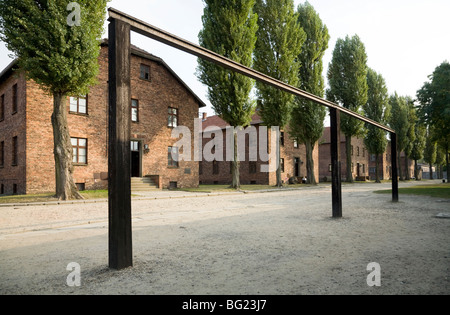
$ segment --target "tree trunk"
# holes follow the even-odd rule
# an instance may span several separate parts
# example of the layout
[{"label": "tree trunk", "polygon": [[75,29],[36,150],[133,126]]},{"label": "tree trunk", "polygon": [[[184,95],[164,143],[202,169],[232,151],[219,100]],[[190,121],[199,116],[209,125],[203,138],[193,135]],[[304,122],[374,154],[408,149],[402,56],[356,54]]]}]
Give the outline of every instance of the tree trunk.
[{"label": "tree trunk", "polygon": [[376,183],[381,183],[379,176],[379,154],[376,154]]},{"label": "tree trunk", "polygon": [[409,162],[408,156],[405,153],[405,176],[406,174],[405,178],[406,180],[410,180],[411,179],[410,177]]},{"label": "tree trunk", "polygon": [[67,120],[66,96],[61,93],[54,93],[54,109],[51,120],[53,128],[54,142],[55,175],[56,183],[56,197],[60,200],[83,199],[78,190],[73,180],[73,152]]},{"label": "tree trunk", "polygon": [[399,179],[400,181],[404,181],[404,179],[401,166],[401,152],[399,151],[398,150],[397,157]]},{"label": "tree trunk", "polygon": [[282,187],[283,182],[282,184],[281,169],[281,148],[280,141],[281,133],[278,133],[278,137],[277,146],[276,151],[277,149],[277,157],[279,165],[276,172],[276,184],[278,187]]},{"label": "tree trunk", "polygon": [[417,160],[414,160],[414,176],[416,181],[419,181],[419,177],[418,162]]},{"label": "tree trunk", "polygon": [[434,179],[433,178],[433,174],[432,165],[430,162],[429,166],[430,168],[429,172],[430,174],[430,180]]},{"label": "tree trunk", "polygon": [[315,180],[314,164],[313,153],[315,144],[312,144],[310,140],[305,141],[306,151],[306,158],[307,178],[307,182],[308,184],[317,185],[316,178]]},{"label": "tree trunk", "polygon": [[237,132],[238,131],[234,130],[234,158],[232,162],[232,181],[231,188],[236,189],[240,189],[240,162],[238,158],[238,149]]},{"label": "tree trunk", "polygon": [[345,135],[346,141],[346,161],[347,167],[346,174],[347,172],[346,178],[346,182],[353,183],[352,165],[351,144],[351,136]]},{"label": "tree trunk", "polygon": [[446,166],[447,178],[447,182],[448,184],[450,170],[449,165],[449,155],[448,151],[449,149],[447,146],[446,151]]}]

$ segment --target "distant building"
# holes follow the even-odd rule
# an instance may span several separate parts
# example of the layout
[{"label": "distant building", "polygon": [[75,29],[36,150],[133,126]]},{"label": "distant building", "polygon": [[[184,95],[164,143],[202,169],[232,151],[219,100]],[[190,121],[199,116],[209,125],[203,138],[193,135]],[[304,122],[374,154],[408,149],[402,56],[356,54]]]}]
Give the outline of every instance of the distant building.
[{"label": "distant building", "polygon": [[[365,146],[362,138],[352,137],[351,151],[352,161],[352,172],[354,180],[365,180],[369,178],[369,153]],[[322,137],[319,141],[319,159],[320,157],[319,175],[320,181],[331,181],[331,154],[330,147],[331,149],[330,127],[326,127]],[[346,143],[345,136],[341,131],[340,141],[341,177],[344,181],[346,178],[347,170]]]},{"label": "distant building", "polygon": [[[200,164],[200,174],[199,178],[201,184],[231,184],[232,180],[231,170],[232,162],[226,160],[225,154],[226,146],[226,135],[225,130],[229,125],[218,116],[207,117],[205,115],[202,122],[203,134],[203,147],[212,140],[205,130],[207,128],[216,127],[223,131],[223,140],[224,154],[223,161],[213,161],[209,162],[204,159]],[[282,180],[285,182],[293,182],[300,181],[306,174],[306,147],[290,137],[287,127],[285,130],[281,130],[281,138],[280,142],[281,148],[281,163]],[[269,163],[261,161],[259,154],[257,161],[250,161],[249,156],[249,142],[247,137],[246,146],[245,150],[246,154],[246,159],[240,163],[240,184],[247,184],[276,185],[276,172],[261,172],[261,166]],[[257,131],[258,142],[262,135],[260,127],[264,125],[260,115],[255,114],[252,118],[251,126],[255,127]],[[318,179],[319,161],[319,152],[317,144],[313,156],[315,166],[316,180]],[[268,129],[267,140],[270,139],[271,133],[270,128]],[[270,141],[269,141],[269,151],[270,149]]]}]

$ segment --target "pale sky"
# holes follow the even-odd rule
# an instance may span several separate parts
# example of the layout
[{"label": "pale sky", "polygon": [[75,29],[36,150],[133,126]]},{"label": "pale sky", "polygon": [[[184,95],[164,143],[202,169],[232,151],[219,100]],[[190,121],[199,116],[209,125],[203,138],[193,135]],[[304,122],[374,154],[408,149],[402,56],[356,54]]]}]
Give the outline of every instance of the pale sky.
[{"label": "pale sky", "polygon": [[[319,14],[323,22],[328,27],[331,38],[327,52],[324,58],[325,76],[337,38],[358,34],[365,45],[368,58],[368,66],[382,74],[386,81],[389,93],[396,92],[400,95],[408,95],[413,97],[437,66],[446,60],[450,61],[450,1],[443,0],[309,0]],[[198,34],[202,27],[202,18],[204,5],[202,0],[111,0],[109,6],[120,10],[194,43],[198,43]],[[161,44],[137,34],[133,34],[132,43],[163,59],[191,88],[208,105],[207,88],[199,82],[195,75],[197,64],[196,57]],[[3,43],[0,42],[0,72],[11,62],[9,54]],[[214,114],[212,108],[205,109],[210,115]],[[305,1],[295,0],[296,6]],[[107,33],[105,28],[105,38]]]}]

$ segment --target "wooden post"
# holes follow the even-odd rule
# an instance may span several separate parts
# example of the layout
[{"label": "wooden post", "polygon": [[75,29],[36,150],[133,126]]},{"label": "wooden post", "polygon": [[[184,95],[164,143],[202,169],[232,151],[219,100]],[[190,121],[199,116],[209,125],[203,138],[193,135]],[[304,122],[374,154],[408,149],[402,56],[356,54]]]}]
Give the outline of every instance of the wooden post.
[{"label": "wooden post", "polygon": [[331,154],[332,176],[332,212],[333,218],[342,218],[342,198],[341,175],[340,148],[340,111],[334,108],[330,108],[331,127],[330,130],[331,144],[330,148]]},{"label": "wooden post", "polygon": [[397,154],[397,136],[395,133],[391,133],[391,152],[392,182],[392,200],[393,202],[397,202],[399,201],[398,180],[398,175]]},{"label": "wooden post", "polygon": [[108,170],[109,226],[109,267],[118,270],[132,266],[132,241],[131,206],[130,141],[131,107],[130,68],[131,63],[130,42],[130,25],[115,19],[110,19],[109,30],[109,130]]}]

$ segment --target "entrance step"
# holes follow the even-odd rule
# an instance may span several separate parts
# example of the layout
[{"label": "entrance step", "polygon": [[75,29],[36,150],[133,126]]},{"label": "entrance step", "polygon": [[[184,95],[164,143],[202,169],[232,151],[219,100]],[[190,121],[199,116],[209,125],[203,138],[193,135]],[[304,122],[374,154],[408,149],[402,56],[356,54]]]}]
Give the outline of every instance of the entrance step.
[{"label": "entrance step", "polygon": [[145,178],[131,178],[131,191],[137,191],[135,192],[144,191],[152,191],[159,190],[159,188],[156,183],[152,179],[148,177],[143,177]]}]

